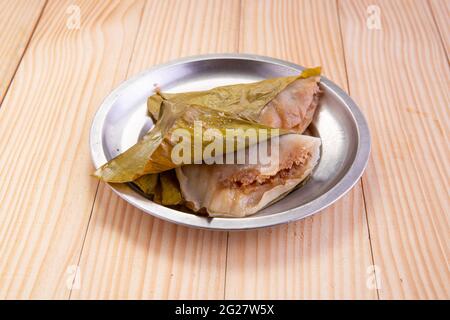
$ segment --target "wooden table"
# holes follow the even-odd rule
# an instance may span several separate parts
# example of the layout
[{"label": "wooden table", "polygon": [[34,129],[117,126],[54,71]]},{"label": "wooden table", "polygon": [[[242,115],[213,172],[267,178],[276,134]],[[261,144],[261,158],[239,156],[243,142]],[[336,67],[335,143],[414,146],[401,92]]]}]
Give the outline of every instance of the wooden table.
[{"label": "wooden table", "polygon": [[[297,0],[285,1],[231,0],[127,1],[57,0],[0,0],[0,298],[54,298],[63,299],[106,298],[171,298],[204,299],[275,298],[304,299],[327,298],[359,299],[450,298],[449,243],[450,228],[449,213],[449,88],[450,0]],[[345,197],[323,212],[298,222],[277,227],[245,232],[213,232],[182,227],[151,217],[125,203],[106,186],[90,176],[93,170],[88,146],[89,130],[94,113],[106,95],[122,81],[156,64],[190,54],[240,52],[260,54],[288,60],[306,66],[322,65],[325,75],[346,90],[362,108],[371,129],[373,147],[368,167],[362,179]]]}]

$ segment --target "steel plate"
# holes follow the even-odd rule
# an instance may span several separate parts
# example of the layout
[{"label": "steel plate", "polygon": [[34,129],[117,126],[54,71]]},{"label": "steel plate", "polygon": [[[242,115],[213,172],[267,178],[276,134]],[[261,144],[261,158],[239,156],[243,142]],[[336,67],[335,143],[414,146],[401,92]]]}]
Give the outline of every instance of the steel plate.
[{"label": "steel plate", "polygon": [[[370,137],[367,124],[360,110],[349,96],[330,80],[322,77],[321,83],[322,95],[316,117],[312,124],[312,132],[322,139],[321,159],[307,183],[281,200],[252,216],[243,218],[208,218],[171,209],[152,202],[126,184],[110,184],[113,190],[121,197],[134,206],[156,217],[180,224],[194,227],[223,230],[233,230],[265,227],[285,223],[303,218],[319,211],[332,204],[353,187],[363,173],[368,160],[370,149]],[[154,67],[124,82],[106,98],[96,114],[90,131],[90,145],[93,161],[96,169],[134,144],[153,124],[146,111],[146,98],[151,95],[156,84],[165,92],[177,92],[209,89],[216,86],[257,81],[265,78],[296,75],[304,68],[289,62],[261,56],[237,54],[222,54],[190,57]]]}]

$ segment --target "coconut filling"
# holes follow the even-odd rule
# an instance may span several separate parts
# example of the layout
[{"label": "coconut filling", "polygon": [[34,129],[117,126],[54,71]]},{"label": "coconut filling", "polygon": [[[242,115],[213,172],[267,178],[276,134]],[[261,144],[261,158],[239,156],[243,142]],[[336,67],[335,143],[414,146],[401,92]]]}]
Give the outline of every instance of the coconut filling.
[{"label": "coconut filling", "polygon": [[248,194],[255,191],[257,188],[266,187],[271,188],[278,185],[284,185],[288,179],[298,179],[302,177],[305,170],[305,166],[311,158],[311,154],[308,150],[303,148],[302,150],[293,157],[284,160],[277,172],[271,175],[265,175],[255,168],[250,168],[239,171],[220,181],[221,185],[226,188],[232,188],[237,189],[244,194]]}]

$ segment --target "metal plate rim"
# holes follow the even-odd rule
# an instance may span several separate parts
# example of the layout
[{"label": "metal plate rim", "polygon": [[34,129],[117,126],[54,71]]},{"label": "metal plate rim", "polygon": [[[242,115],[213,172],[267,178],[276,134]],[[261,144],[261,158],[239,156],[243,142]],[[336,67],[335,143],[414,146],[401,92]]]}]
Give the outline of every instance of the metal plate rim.
[{"label": "metal plate rim", "polygon": [[[186,213],[162,206],[152,202],[129,188],[128,186],[119,184],[108,184],[116,194],[142,211],[164,220],[186,226],[204,229],[228,231],[235,230],[244,230],[267,227],[291,222],[305,218],[326,208],[344,196],[358,181],[362,175],[367,165],[370,153],[371,143],[369,128],[364,116],[356,104],[345,91],[322,75],[321,84],[332,90],[349,110],[354,120],[358,134],[358,145],[354,160],[350,168],[342,178],[329,190],[314,200],[299,207],[272,215],[260,216],[253,216],[241,218],[209,218]],[[270,63],[298,70],[304,70],[302,66],[287,61],[265,56],[249,54],[235,54],[226,53],[222,54],[211,54],[190,56],[154,66],[142,72],[123,82],[106,97],[95,114],[92,123],[90,133],[90,146],[91,156],[96,169],[107,161],[102,146],[103,125],[107,114],[122,91],[145,75],[159,69],[180,64],[205,60],[226,59],[238,59]]]}]

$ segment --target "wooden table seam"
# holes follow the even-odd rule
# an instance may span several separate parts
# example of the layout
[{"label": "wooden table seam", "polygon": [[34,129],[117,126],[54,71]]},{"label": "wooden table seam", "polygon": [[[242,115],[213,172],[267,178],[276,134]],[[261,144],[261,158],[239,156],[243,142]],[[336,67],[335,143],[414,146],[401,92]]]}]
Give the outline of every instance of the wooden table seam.
[{"label": "wooden table seam", "polygon": [[[341,17],[340,4],[341,0],[336,0],[337,16],[338,20],[340,40],[341,44],[344,64],[345,73],[345,77],[347,85],[347,92],[351,97],[350,84],[348,74],[348,70],[346,58],[345,46],[343,37]],[[366,223],[368,236],[370,255],[372,264],[375,266],[375,262],[373,248],[371,233],[368,215],[367,204],[364,185],[362,175],[359,181],[361,186],[361,190],[363,202],[364,212]],[[378,288],[376,288],[377,299],[380,300],[380,293]],[[377,274],[375,271],[374,275],[376,284],[378,283]]]},{"label": "wooden table seam", "polygon": [[439,36],[439,37],[444,54],[447,58],[447,62],[449,63],[450,66],[450,62],[447,50],[446,49],[446,43],[444,39],[443,32],[440,27],[439,23],[437,21],[436,14],[430,1],[431,0],[427,0],[427,4],[433,18],[433,21],[437,31],[437,33]]},{"label": "wooden table seam", "polygon": [[44,0],[44,4],[41,9],[37,19],[27,40],[23,51],[15,67],[15,69],[11,76],[3,94],[0,91],[0,108],[1,108],[4,100],[5,100],[8,93],[11,85],[22,62],[23,58],[25,55],[32,40],[38,25],[39,24],[44,11],[48,2],[48,0]]},{"label": "wooden table seam", "polygon": [[[92,218],[94,211],[95,205],[98,195],[98,193],[101,181],[98,180],[95,193],[92,203],[90,214],[84,235],[77,263],[77,271],[80,265],[84,250],[83,251],[84,247],[91,223]],[[138,27],[134,36],[133,47],[132,51],[128,60],[128,64],[125,78],[128,78],[129,76],[131,62],[133,59],[135,51],[137,39],[142,25],[142,20],[144,12],[148,2],[144,2],[140,14],[139,20]],[[68,300],[71,300],[74,285],[76,280],[76,276],[74,276],[71,287],[69,293]]]}]

